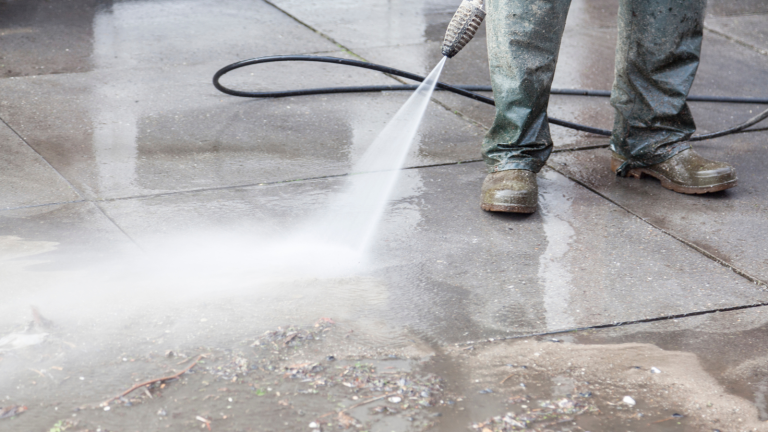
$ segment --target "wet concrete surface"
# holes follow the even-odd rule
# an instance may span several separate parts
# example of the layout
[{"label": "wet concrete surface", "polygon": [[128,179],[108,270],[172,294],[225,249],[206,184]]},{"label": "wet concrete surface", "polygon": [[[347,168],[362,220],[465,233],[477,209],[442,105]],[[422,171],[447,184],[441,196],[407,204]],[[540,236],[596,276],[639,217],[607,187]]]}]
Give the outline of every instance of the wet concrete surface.
[{"label": "wet concrete surface", "polygon": [[732,137],[721,138],[718,142],[708,142],[694,147],[707,157],[727,161],[735,166],[741,185],[732,190],[701,197],[693,196],[684,196],[659,188],[658,182],[650,179],[637,180],[617,177],[604,168],[609,165],[610,151],[605,149],[555,155],[550,162],[557,169],[582,182],[655,226],[689,242],[759,280],[764,281],[768,278],[768,266],[765,234],[766,230],[765,177],[760,168],[765,162],[765,155],[759,143],[764,142],[768,136],[764,131]]},{"label": "wet concrete surface", "polygon": [[[152,68],[135,71],[108,71],[5,80],[0,112],[33,149],[39,153],[84,195],[93,199],[118,198],[175,191],[292,180],[347,173],[355,160],[407,98],[405,93],[365,95],[332,95],[307,99],[239,100],[224,96],[213,88],[208,80],[218,65],[203,65],[164,69]],[[482,129],[462,120],[434,103],[423,126],[420,139],[426,143],[406,161],[407,167],[476,159],[478,151],[460,143],[481,141]],[[304,84],[286,73],[302,73],[312,85],[390,83],[386,77],[366,71],[341,70],[338,65],[303,65],[291,67],[269,65],[277,78],[259,85],[282,89]],[[245,72],[224,81],[226,85],[243,88],[255,81]]]},{"label": "wet concrete surface", "polygon": [[[302,233],[322,231],[323,207],[343,188],[353,164],[408,95],[401,93],[320,96],[246,101],[218,93],[209,82],[215,70],[233,61],[265,55],[311,53],[363,59],[426,74],[438,61],[440,40],[458,2],[451,0],[339,2],[276,1],[10,1],[0,2],[0,119],[0,226],[0,409],[24,405],[28,411],[0,419],[0,430],[253,430],[332,430],[357,424],[368,430],[509,430],[515,422],[553,430],[764,430],[768,414],[764,333],[768,252],[764,147],[768,132],[755,132],[696,144],[702,155],[734,164],[740,177],[738,188],[707,196],[684,196],[662,189],[655,180],[618,179],[609,169],[604,139],[553,127],[557,150],[540,176],[540,209],[532,216],[487,214],[478,209],[478,194],[484,171],[479,159],[479,143],[493,116],[493,109],[446,93],[436,93],[367,259],[349,264],[343,250],[328,248],[305,254]],[[709,1],[702,65],[691,93],[761,97],[766,86],[765,1]],[[616,1],[573,1],[553,87],[609,89],[613,79]],[[240,70],[224,78],[225,85],[248,90],[397,83],[385,75],[330,65],[293,63]],[[442,82],[488,85],[484,27],[473,42],[445,67]],[[555,96],[548,112],[553,116],[609,129],[613,117],[607,99]],[[747,119],[764,106],[691,104],[700,132],[716,131]],[[97,404],[140,381],[182,370],[200,353],[210,355],[187,374],[116,401],[107,410]],[[673,315],[680,318],[604,329],[576,329]],[[754,308],[686,317],[681,316],[747,305]],[[329,336],[303,340],[308,333],[320,331]]]},{"label": "wet concrete surface", "polygon": [[4,177],[3,194],[0,203],[0,208],[6,209],[58,202],[74,201],[81,198],[77,193],[47,162],[16,135],[13,131],[3,124],[0,128],[0,172],[14,173],[13,176]]}]

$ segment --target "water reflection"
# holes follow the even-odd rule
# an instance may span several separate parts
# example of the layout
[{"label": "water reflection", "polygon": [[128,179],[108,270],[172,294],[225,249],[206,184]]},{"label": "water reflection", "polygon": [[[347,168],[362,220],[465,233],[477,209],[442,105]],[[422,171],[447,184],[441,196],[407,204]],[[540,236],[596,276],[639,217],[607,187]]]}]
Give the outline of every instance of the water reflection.
[{"label": "water reflection", "polygon": [[[575,231],[567,221],[574,219],[570,212],[572,198],[567,196],[572,190],[560,187],[560,182],[552,181],[541,195],[540,205],[543,223],[543,229],[547,243],[546,249],[539,259],[539,270],[538,274],[540,282],[543,287],[543,296],[546,324],[546,329],[550,331],[575,327],[570,296],[572,287],[571,276],[566,256],[575,235]],[[543,176],[551,179],[556,175],[550,171],[544,171]]]}]

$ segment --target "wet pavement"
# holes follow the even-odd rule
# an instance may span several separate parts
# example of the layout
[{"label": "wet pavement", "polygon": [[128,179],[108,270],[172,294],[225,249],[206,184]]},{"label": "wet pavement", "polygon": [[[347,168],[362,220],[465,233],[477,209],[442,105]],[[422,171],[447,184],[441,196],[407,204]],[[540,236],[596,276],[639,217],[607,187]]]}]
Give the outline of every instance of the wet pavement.
[{"label": "wet pavement", "polygon": [[[446,93],[436,92],[366,258],[350,263],[342,250],[306,243],[309,236],[323,233],[326,208],[345,188],[351,169],[408,95],[398,92],[245,100],[221,94],[209,82],[216,69],[240,59],[279,54],[314,54],[363,59],[426,75],[440,59],[439,45],[457,2],[448,0],[333,2],[287,0],[39,1],[0,1],[0,424],[0,430],[380,430],[554,430],[768,430],[768,389],[765,333],[768,321],[768,189],[766,176],[768,129],[697,143],[700,154],[735,165],[739,187],[707,196],[684,196],[661,188],[656,180],[619,178],[610,172],[607,139],[552,126],[556,150],[539,177],[540,209],[531,216],[488,214],[479,209],[479,188],[485,174],[478,147],[493,115],[493,108]],[[768,97],[768,10],[763,0],[709,1],[702,61],[692,94]],[[553,87],[609,89],[613,78],[616,2],[573,0]],[[245,68],[225,77],[226,86],[259,90],[398,83],[383,74],[331,65],[293,63]],[[487,85],[489,81],[484,29],[445,67],[442,82]],[[548,113],[554,117],[609,129],[614,114],[606,98],[553,96]],[[750,118],[765,106],[692,103],[699,133],[717,131]],[[158,382],[105,406],[97,404],[142,381],[173,374],[191,365],[198,354],[207,355],[180,379]]]}]

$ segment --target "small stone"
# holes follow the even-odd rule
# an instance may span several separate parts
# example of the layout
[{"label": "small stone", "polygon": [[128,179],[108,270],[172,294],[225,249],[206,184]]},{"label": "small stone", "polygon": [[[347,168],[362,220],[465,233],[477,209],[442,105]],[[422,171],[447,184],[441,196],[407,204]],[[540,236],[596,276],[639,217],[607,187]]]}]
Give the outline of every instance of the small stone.
[{"label": "small stone", "polygon": [[319,424],[316,422],[312,422],[309,424],[309,428],[315,429],[319,428]]},{"label": "small stone", "polygon": [[104,411],[110,411],[111,407],[109,406],[105,406],[104,409]]},{"label": "small stone", "polygon": [[661,370],[655,367],[653,367],[650,369],[651,373],[657,374],[662,372],[661,371]]},{"label": "small stone", "polygon": [[388,401],[392,403],[398,403],[402,401],[402,398],[397,396],[393,396],[388,398]]},{"label": "small stone", "polygon": [[625,396],[622,401],[624,403],[630,406],[632,406],[636,405],[636,401],[631,397],[629,396]]},{"label": "small stone", "polygon": [[163,409],[159,409],[161,410],[158,410],[157,415],[160,416],[167,416],[167,412]]}]

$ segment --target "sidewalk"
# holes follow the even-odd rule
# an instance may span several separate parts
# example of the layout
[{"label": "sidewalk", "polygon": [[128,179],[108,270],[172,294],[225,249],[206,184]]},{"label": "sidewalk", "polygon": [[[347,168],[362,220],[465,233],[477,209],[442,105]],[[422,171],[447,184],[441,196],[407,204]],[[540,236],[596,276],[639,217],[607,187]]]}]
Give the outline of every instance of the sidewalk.
[{"label": "sidewalk", "polygon": [[[619,351],[635,343],[644,355],[662,350],[684,357],[711,394],[730,399],[747,424],[760,428],[768,417],[765,343],[768,297],[768,128],[696,144],[701,155],[734,164],[739,177],[738,188],[705,196],[684,196],[661,188],[655,180],[618,178],[610,171],[607,139],[552,126],[556,150],[540,176],[540,210],[532,216],[489,214],[479,209],[479,188],[485,174],[478,147],[493,115],[492,108],[452,94],[436,93],[371,252],[372,267],[364,274],[292,283],[286,276],[249,296],[243,275],[215,274],[217,262],[196,263],[211,270],[211,280],[193,281],[171,271],[154,286],[129,267],[146,252],[221,247],[205,241],[223,236],[243,250],[221,251],[222,273],[248,262],[247,239],[288,236],[339,191],[352,165],[407,97],[405,93],[344,94],[261,100],[235,98],[215,91],[209,80],[218,68],[244,58],[286,54],[310,54],[357,58],[425,75],[438,62],[444,30],[458,3],[452,0],[324,2],[302,0],[30,1],[5,4],[0,15],[0,120],[0,391],[3,402],[25,404],[31,412],[0,421],[0,430],[48,430],[61,416],[54,406],[76,407],[110,395],[153,370],[148,362],[113,376],[105,371],[130,357],[152,359],[152,352],[228,349],[277,326],[312,326],[320,317],[330,317],[345,331],[355,332],[360,350],[333,344],[330,349],[375,357],[385,352],[405,358],[433,359],[427,370],[442,374],[455,394],[478,394],[474,379],[497,383],[508,374],[499,357],[525,356],[513,337],[542,344],[555,337],[578,362],[591,357],[585,345],[612,346]],[[768,97],[768,6],[760,0],[733,2],[710,0],[701,65],[691,94]],[[553,88],[611,89],[616,31],[614,1],[573,1]],[[398,83],[382,74],[319,63],[292,63],[240,69],[224,78],[229,87],[252,90]],[[442,419],[426,417],[419,427],[461,431],[505,411],[488,401],[509,396],[496,387],[488,398],[466,397],[463,410],[441,409]],[[441,82],[489,85],[484,28],[459,55],[447,62]],[[567,120],[610,129],[613,113],[607,99],[552,96],[549,114]],[[713,132],[747,120],[765,106],[691,103],[700,133]],[[98,411],[78,428],[114,430],[187,429],[187,424],[140,419],[125,409],[120,420]],[[20,334],[30,317],[31,304],[58,327],[46,330],[47,344],[10,349],[2,347],[3,334]],[[44,377],[55,367],[102,371],[84,380]],[[374,430],[416,428],[410,423],[373,422]],[[722,417],[718,430],[741,430],[734,419]],[[705,418],[686,411],[687,427],[704,424]],[[569,356],[543,347],[553,365]],[[305,430],[312,419],[304,418],[282,430]],[[185,239],[185,247],[169,248],[170,239]]]}]

